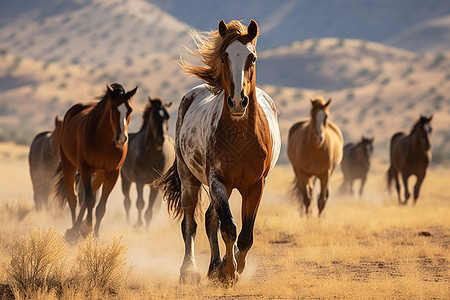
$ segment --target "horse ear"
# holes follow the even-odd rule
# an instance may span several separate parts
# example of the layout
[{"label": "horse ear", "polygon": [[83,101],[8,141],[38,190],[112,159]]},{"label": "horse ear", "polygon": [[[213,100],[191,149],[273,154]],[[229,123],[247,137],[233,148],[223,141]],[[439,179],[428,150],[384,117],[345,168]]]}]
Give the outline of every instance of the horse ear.
[{"label": "horse ear", "polygon": [[259,32],[258,26],[256,22],[252,19],[248,27],[248,35],[251,40],[252,41],[258,36]]},{"label": "horse ear", "polygon": [[55,119],[54,123],[55,121],[55,127],[62,123],[62,119],[61,119],[57,116],[56,115]]},{"label": "horse ear", "polygon": [[150,96],[148,96],[148,102],[150,108],[153,104],[153,102]]},{"label": "horse ear", "polygon": [[227,32],[228,29],[226,24],[225,23],[223,19],[219,22],[218,28],[219,32],[219,35],[220,33],[221,37],[224,37]]},{"label": "horse ear", "polygon": [[326,102],[325,107],[326,108],[327,106],[328,108],[331,103],[332,99],[330,97],[329,100]]},{"label": "horse ear", "polygon": [[108,94],[114,92],[114,89],[108,84],[106,84]]},{"label": "horse ear", "polygon": [[170,103],[166,103],[165,105],[168,109],[172,104],[172,102],[168,102]]},{"label": "horse ear", "polygon": [[126,98],[129,99],[134,96],[137,90],[138,86],[135,87],[135,88],[127,93],[126,94]]},{"label": "horse ear", "polygon": [[428,119],[428,120],[430,123],[433,117],[433,114],[432,113]]}]

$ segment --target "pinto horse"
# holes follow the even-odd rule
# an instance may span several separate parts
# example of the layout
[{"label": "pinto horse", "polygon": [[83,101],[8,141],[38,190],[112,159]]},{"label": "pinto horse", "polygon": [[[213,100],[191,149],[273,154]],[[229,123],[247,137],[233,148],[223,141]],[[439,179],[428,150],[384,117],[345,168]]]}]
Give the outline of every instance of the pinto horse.
[{"label": "pinto horse", "polygon": [[[421,116],[414,125],[409,135],[404,132],[399,132],[393,135],[391,139],[390,150],[390,158],[391,164],[387,172],[388,186],[390,191],[392,180],[396,180],[395,181],[399,204],[406,204],[410,196],[408,185],[408,179],[411,175],[415,175],[417,179],[414,189],[414,205],[418,198],[421,185],[425,177],[427,168],[431,159],[431,138],[432,128],[431,124],[432,116],[429,117]],[[405,201],[401,201],[400,185],[398,177],[399,172],[403,180],[404,187]]]},{"label": "pinto horse", "polygon": [[350,192],[353,196],[353,184],[354,180],[359,179],[361,180],[361,183],[359,191],[359,195],[362,196],[363,191],[364,187],[370,167],[373,150],[373,144],[374,138],[367,138],[363,136],[360,142],[356,143],[349,143],[344,146],[343,151],[343,158],[341,163],[341,167],[343,174],[344,179],[341,188],[341,192]]},{"label": "pinto horse", "polygon": [[59,131],[61,130],[62,120],[57,117],[55,119],[55,127],[54,131],[48,131],[42,132],[35,136],[31,144],[28,157],[30,175],[33,188],[33,196],[36,210],[40,210],[43,208],[48,209],[48,199],[52,191],[52,188],[54,184],[54,178],[53,176],[58,167],[60,162],[59,147]]},{"label": "pinto horse", "polygon": [[[180,271],[180,282],[198,282],[200,278],[194,255],[194,242],[197,224],[195,216],[195,210],[198,202],[202,184],[209,187],[211,201],[205,215],[206,231],[210,243],[211,257],[208,274],[209,279],[218,279],[226,284],[234,283],[245,268],[247,254],[253,243],[253,227],[265,184],[266,178],[278,159],[281,143],[275,105],[269,95],[255,86],[256,39],[259,33],[257,23],[252,20],[247,28],[236,19],[227,24],[221,19],[217,31],[210,32],[205,36],[197,35],[198,49],[194,52],[202,57],[205,66],[195,66],[183,61],[179,62],[185,71],[204,80],[206,84],[195,87],[184,96],[179,107],[175,139],[176,161],[172,166],[155,185],[162,189],[170,210],[177,216],[183,216],[181,229],[185,245],[185,255]],[[237,239],[237,228],[230,210],[229,197],[235,187],[242,196],[242,228]],[[219,227],[226,248],[225,256],[221,259],[218,238]]]},{"label": "pinto horse", "polygon": [[[131,202],[129,194],[131,183],[135,182],[138,196],[136,204],[138,211],[138,217],[137,226],[142,226],[142,211],[145,205],[143,194],[144,185],[151,183],[165,173],[173,163],[175,158],[174,143],[171,137],[167,135],[169,119],[170,115],[168,109],[172,103],[165,103],[160,99],[152,99],[149,97],[147,105],[143,114],[143,124],[138,132],[129,135],[128,152],[124,163],[121,170],[122,191],[125,197],[124,204],[127,221],[129,220],[129,213]],[[149,204],[145,214],[146,225],[148,227],[152,217],[154,204],[159,190],[150,187]]]},{"label": "pinto horse", "polygon": [[293,167],[295,173],[296,179],[294,183],[294,190],[299,197],[303,196],[303,205],[301,204],[301,209],[304,204],[306,214],[309,214],[309,207],[313,192],[314,181],[317,176],[320,180],[321,191],[318,200],[319,217],[324,208],[329,195],[328,186],[328,182],[334,170],[341,160],[343,153],[343,137],[339,128],[328,118],[331,99],[326,102],[321,96],[310,100],[312,105],[310,120],[301,121],[293,125],[289,130],[288,147],[288,157]]},{"label": "pinto horse", "polygon": [[[77,240],[80,230],[84,237],[92,230],[92,217],[95,200],[94,192],[103,184],[101,197],[96,209],[96,222],[93,233],[98,236],[100,223],[105,213],[107,199],[115,184],[126,156],[128,143],[128,134],[127,129],[132,111],[131,102],[131,97],[136,93],[137,87],[127,93],[120,84],[107,85],[106,92],[99,102],[93,102],[84,104],[78,103],[71,107],[65,114],[61,130],[60,143],[61,167],[58,174],[63,175],[57,184],[57,198],[64,203],[68,199],[71,214],[73,227],[66,232],[66,240]],[[78,170],[85,189],[85,199],[82,203],[77,218],[76,211],[77,195],[75,189],[75,177]],[[87,219],[82,221],[87,207]]]}]

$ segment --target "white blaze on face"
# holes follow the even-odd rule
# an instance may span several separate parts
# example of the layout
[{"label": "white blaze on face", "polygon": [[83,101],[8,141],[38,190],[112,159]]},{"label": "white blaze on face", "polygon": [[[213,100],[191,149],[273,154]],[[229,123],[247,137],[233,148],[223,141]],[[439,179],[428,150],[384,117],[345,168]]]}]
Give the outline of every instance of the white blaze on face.
[{"label": "white blaze on face", "polygon": [[322,126],[324,122],[324,120],[326,116],[325,111],[321,109],[316,114],[316,133],[317,135],[321,135],[322,131]]},{"label": "white blaze on face", "polygon": [[241,99],[241,92],[243,88],[243,81],[246,61],[249,54],[253,53],[255,55],[254,47],[251,43],[243,44],[239,41],[236,40],[228,46],[226,52],[228,56],[230,67],[230,71],[232,75],[232,79],[234,84],[234,93],[233,102],[235,102],[235,105],[239,103]]},{"label": "white blaze on face", "polygon": [[424,126],[424,130],[428,136],[431,132],[431,128],[428,123],[425,123]]},{"label": "white blaze on face", "polygon": [[163,109],[162,109],[159,110],[159,114],[163,119],[165,115],[165,113]]},{"label": "white blaze on face", "polygon": [[366,147],[367,155],[370,155],[371,153],[371,145],[370,144],[366,144]]},{"label": "white blaze on face", "polygon": [[127,112],[127,108],[125,104],[124,103],[117,107],[117,108],[120,114],[119,121],[120,127],[120,131],[119,142],[125,142],[126,135],[124,131],[125,131]]}]

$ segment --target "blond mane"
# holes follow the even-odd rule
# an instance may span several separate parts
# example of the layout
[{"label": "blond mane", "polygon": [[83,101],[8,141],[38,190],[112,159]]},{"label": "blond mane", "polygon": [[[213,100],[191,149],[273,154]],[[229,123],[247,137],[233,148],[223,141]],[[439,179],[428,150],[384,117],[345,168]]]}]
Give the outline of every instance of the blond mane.
[{"label": "blond mane", "polygon": [[179,64],[185,72],[194,75],[207,83],[209,91],[217,96],[223,89],[221,84],[222,80],[222,70],[223,64],[221,61],[221,55],[231,43],[248,33],[247,27],[237,20],[232,20],[227,25],[228,29],[224,37],[221,37],[218,30],[207,32],[191,32],[191,35],[196,45],[197,49],[193,50],[186,48],[193,56],[196,59],[203,63],[205,65],[198,66],[187,62],[180,58]]}]

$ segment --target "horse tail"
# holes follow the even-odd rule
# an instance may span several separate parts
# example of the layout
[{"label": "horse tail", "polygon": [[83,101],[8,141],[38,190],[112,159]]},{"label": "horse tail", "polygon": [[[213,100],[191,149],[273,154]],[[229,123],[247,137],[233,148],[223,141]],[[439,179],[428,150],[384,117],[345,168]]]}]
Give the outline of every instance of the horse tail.
[{"label": "horse tail", "polygon": [[392,186],[392,181],[394,178],[393,170],[392,163],[387,171],[387,187],[390,194]]},{"label": "horse tail", "polygon": [[67,201],[68,195],[66,188],[64,184],[62,168],[61,164],[59,164],[57,170],[55,171],[54,178],[56,178],[56,183],[54,187],[54,197],[60,205],[60,207],[63,207]]},{"label": "horse tail", "polygon": [[152,187],[161,190],[163,195],[163,199],[166,199],[168,202],[168,210],[169,214],[172,214],[174,218],[181,218],[183,212],[181,202],[181,181],[178,173],[177,166],[177,160],[176,157],[173,164],[166,173],[162,175],[159,179],[157,179],[152,183]]}]

